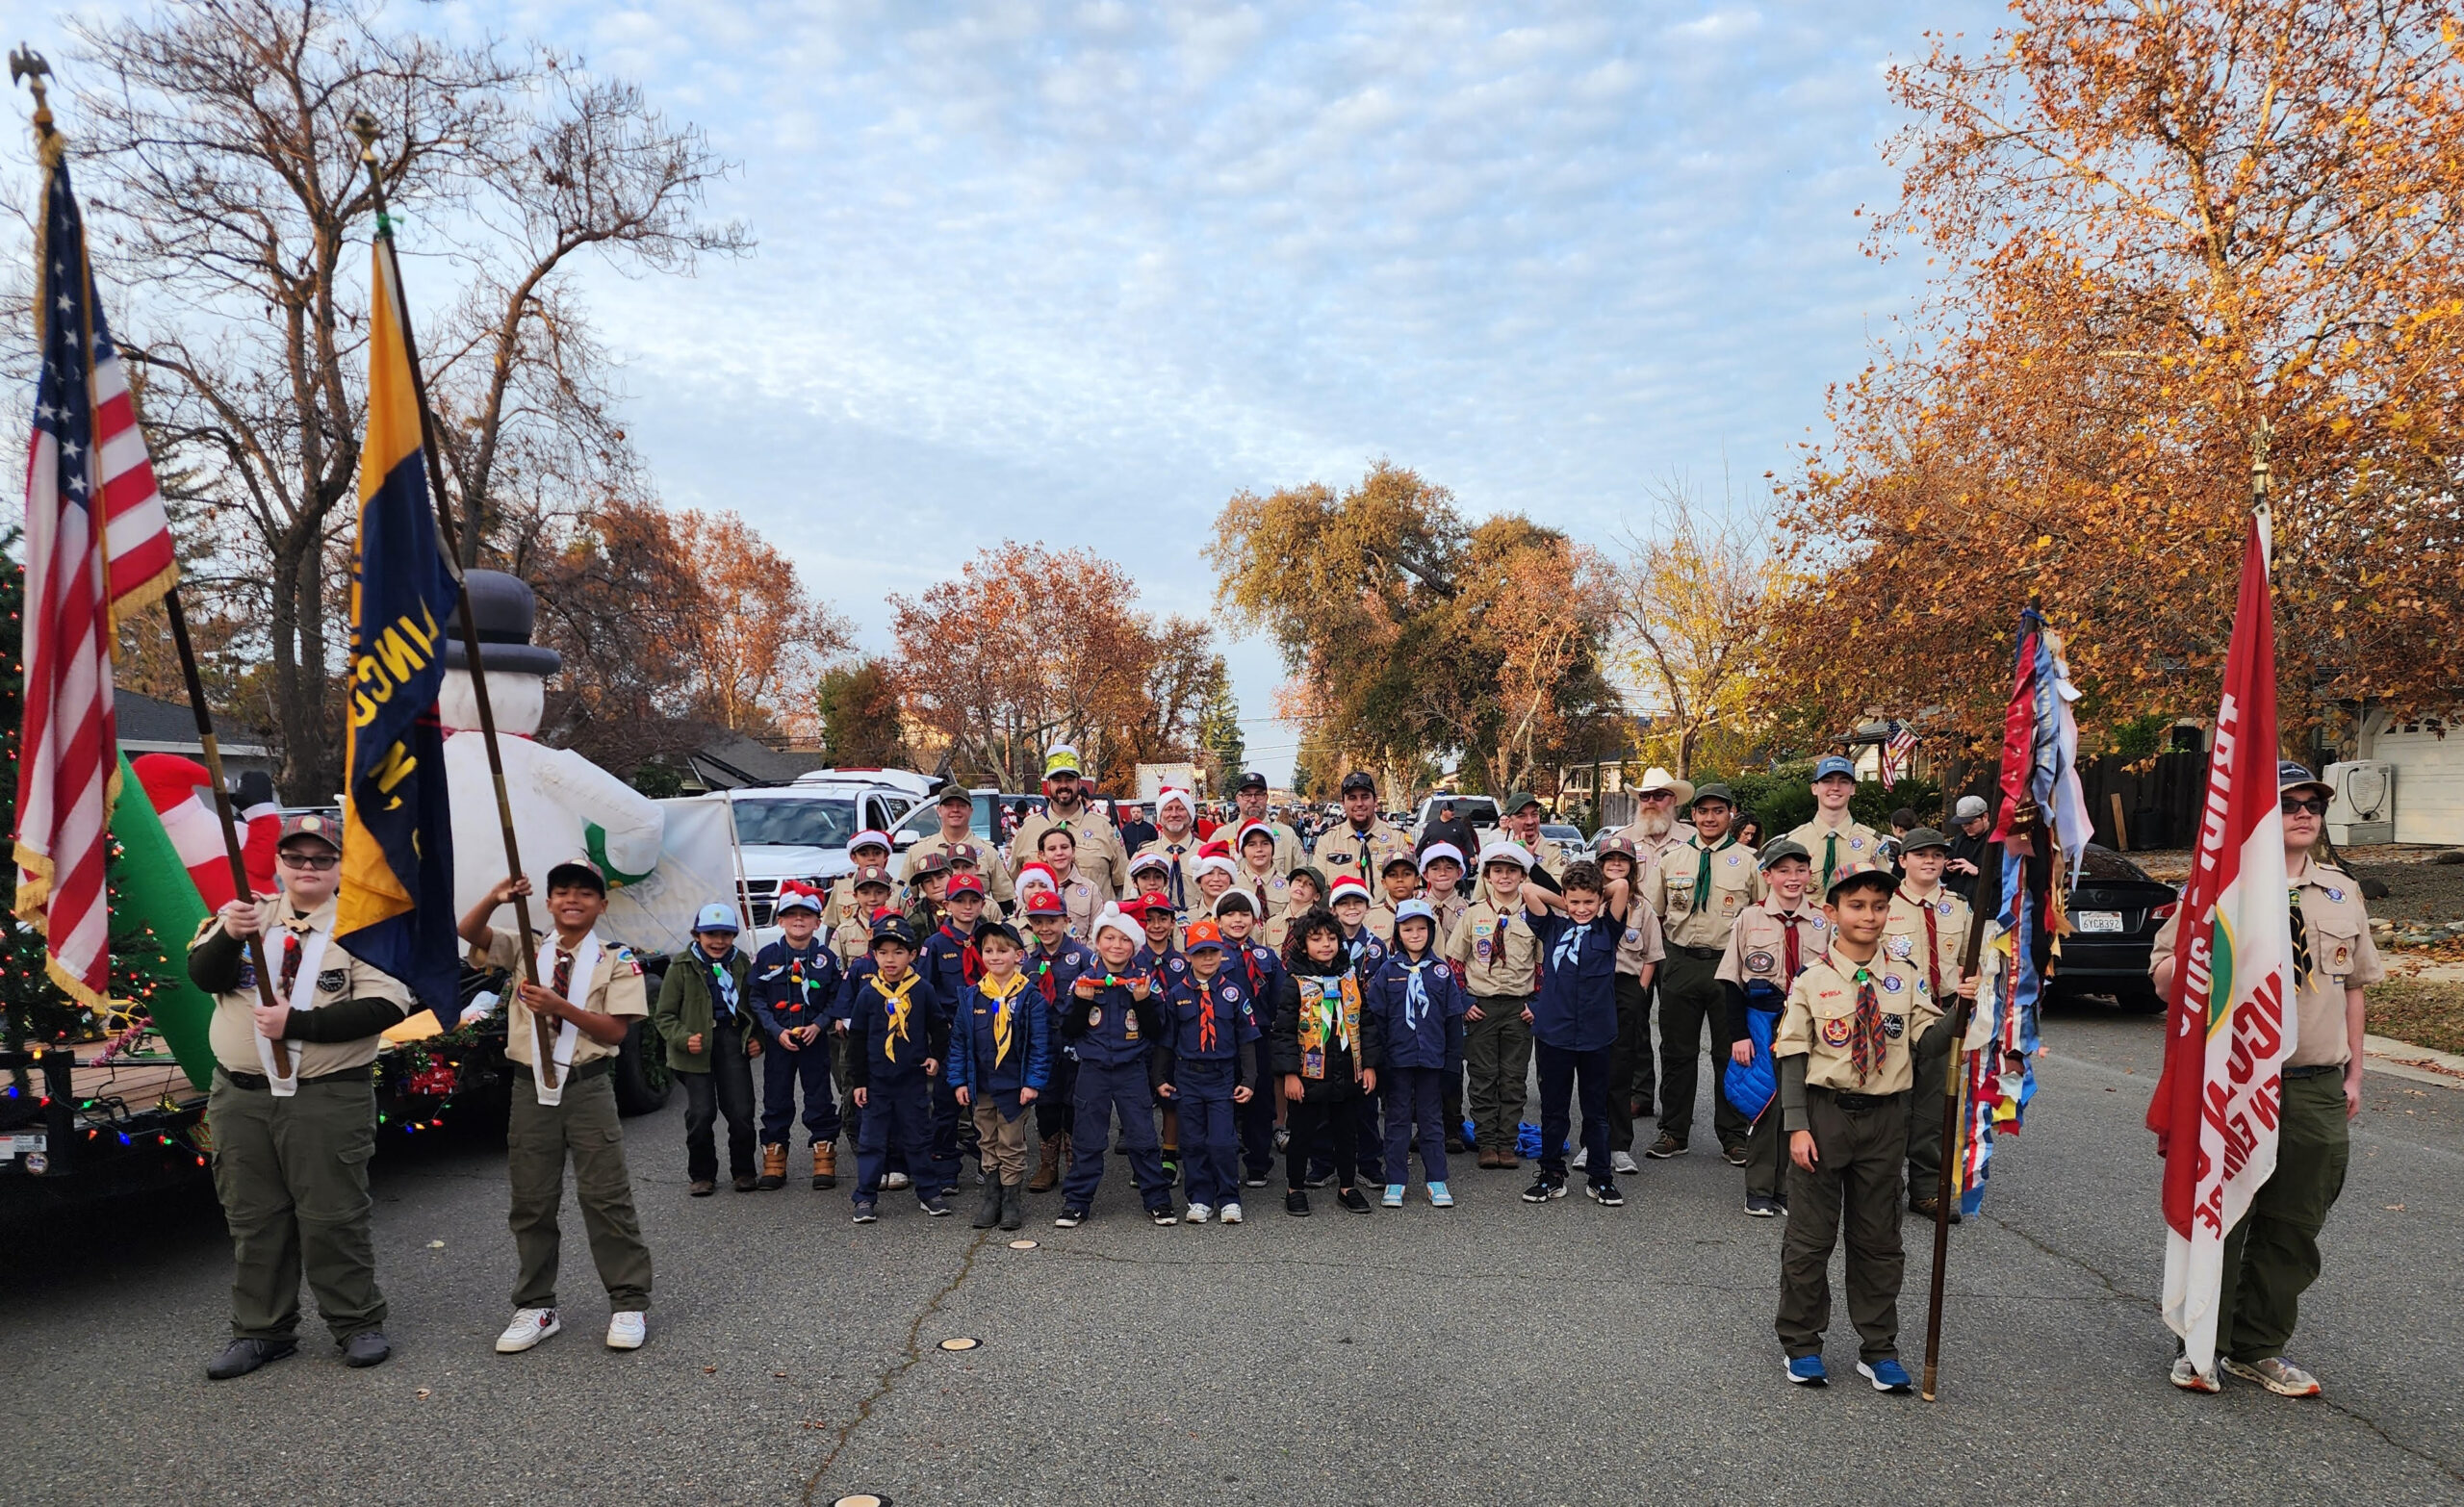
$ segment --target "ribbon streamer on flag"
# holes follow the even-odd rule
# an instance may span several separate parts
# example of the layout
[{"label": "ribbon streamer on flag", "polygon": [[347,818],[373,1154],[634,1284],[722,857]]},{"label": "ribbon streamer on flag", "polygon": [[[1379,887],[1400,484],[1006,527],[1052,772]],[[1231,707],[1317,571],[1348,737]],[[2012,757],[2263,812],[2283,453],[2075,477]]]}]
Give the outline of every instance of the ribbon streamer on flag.
[{"label": "ribbon streamer on flag", "polygon": [[[1995,1134],[2017,1134],[2036,1087],[2033,1074],[2044,983],[2031,941],[2040,929],[2059,936],[2063,898],[2091,830],[2076,764],[2079,737],[2072,706],[2078,697],[2056,635],[2033,606],[2021,614],[2002,760],[2003,804],[1995,835],[2007,844],[1996,907],[1983,936],[1978,995],[1967,1036],[1959,1140],[1953,1152],[1962,1212],[1971,1216],[1980,1210]],[[2056,861],[2048,868],[2029,862],[2030,832],[2049,831]]]},{"label": "ribbon streamer on flag", "polygon": [[2179,906],[2165,1058],[2147,1118],[2165,1161],[2162,1202],[2168,1232],[2163,1312],[2201,1373],[2214,1375],[2224,1241],[2276,1166],[2282,1065],[2297,1046],[2292,937],[2278,783],[2278,737],[2267,511],[2261,507],[2249,525],[2196,849]]}]

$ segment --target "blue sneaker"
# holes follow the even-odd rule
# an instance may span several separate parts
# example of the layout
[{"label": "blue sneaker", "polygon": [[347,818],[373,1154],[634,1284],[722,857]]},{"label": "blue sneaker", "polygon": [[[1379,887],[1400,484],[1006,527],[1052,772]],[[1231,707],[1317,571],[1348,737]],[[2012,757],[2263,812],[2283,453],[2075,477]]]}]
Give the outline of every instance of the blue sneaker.
[{"label": "blue sneaker", "polygon": [[1870,1382],[1876,1392],[1889,1393],[1906,1393],[1912,1391],[1912,1379],[1900,1362],[1894,1358],[1888,1358],[1871,1363],[1859,1363],[1858,1372]]},{"label": "blue sneaker", "polygon": [[1791,1383],[1810,1387],[1827,1387],[1827,1369],[1819,1354],[1789,1358],[1786,1363],[1786,1372]]},{"label": "blue sneaker", "polygon": [[1443,1209],[1455,1207],[1455,1201],[1447,1183],[1442,1180],[1426,1184],[1426,1192],[1432,1207]]},{"label": "blue sneaker", "polygon": [[1380,1202],[1382,1207],[1390,1209],[1399,1209],[1403,1206],[1405,1189],[1404,1185],[1398,1183],[1390,1183],[1385,1186]]}]

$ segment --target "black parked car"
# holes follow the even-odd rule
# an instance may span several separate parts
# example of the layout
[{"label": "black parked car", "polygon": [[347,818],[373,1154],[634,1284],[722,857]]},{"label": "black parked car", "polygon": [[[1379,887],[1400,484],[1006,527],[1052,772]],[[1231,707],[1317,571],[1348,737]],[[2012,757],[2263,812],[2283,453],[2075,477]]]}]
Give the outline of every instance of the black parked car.
[{"label": "black parked car", "polygon": [[2063,939],[2054,978],[2056,989],[2067,996],[2113,995],[2124,1009],[2150,1013],[2163,1008],[2148,974],[2153,941],[2179,900],[2175,886],[2153,880],[2127,856],[2092,843],[2084,850],[2077,882],[2067,898],[2067,912],[2073,932]]}]

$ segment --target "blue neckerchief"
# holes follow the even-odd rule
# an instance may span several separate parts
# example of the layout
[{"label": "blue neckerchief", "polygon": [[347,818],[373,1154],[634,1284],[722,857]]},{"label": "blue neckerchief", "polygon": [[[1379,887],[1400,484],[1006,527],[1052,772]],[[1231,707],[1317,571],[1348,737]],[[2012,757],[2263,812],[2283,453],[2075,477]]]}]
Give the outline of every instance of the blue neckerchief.
[{"label": "blue neckerchief", "polygon": [[1554,970],[1572,970],[1578,965],[1581,947],[1593,923],[1571,924],[1552,952],[1551,965]]},{"label": "blue neckerchief", "polygon": [[710,959],[705,952],[703,957],[710,974],[714,995],[723,1008],[722,1014],[732,1020],[737,1011],[737,998],[736,983],[727,958]]},{"label": "blue neckerchief", "polygon": [[1422,1012],[1428,1009],[1430,1003],[1422,972],[1434,958],[1425,956],[1417,961],[1406,960],[1407,973],[1404,1000],[1404,1023],[1406,1030],[1417,1030]]}]

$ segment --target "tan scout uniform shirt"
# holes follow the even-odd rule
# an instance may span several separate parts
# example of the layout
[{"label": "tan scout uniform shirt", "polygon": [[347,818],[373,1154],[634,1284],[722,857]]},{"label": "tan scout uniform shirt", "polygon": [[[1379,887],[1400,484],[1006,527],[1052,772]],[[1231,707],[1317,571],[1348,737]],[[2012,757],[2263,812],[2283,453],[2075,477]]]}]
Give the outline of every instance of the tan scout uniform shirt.
[{"label": "tan scout uniform shirt", "polygon": [[843,966],[869,955],[870,929],[866,923],[851,915],[834,929],[831,936],[831,945]]},{"label": "tan scout uniform shirt", "polygon": [[[326,937],[308,1008],[317,1009],[352,999],[387,999],[412,1009],[409,990],[398,981],[357,958],[330,938],[337,906],[331,899],[304,917],[295,913],[286,899],[263,898],[257,903],[268,965],[273,971],[277,1002],[287,1008],[293,1003],[278,989],[286,935],[297,932],[306,947],[309,932],[322,932]],[[218,1063],[227,1070],[261,1076],[266,1071],[257,1054],[253,1009],[261,1000],[244,950],[242,969],[243,987],[218,996],[209,1030],[210,1043]],[[295,1077],[312,1078],[367,1065],[375,1060],[382,1034],[344,1042],[286,1041]],[[198,942],[222,932],[218,916],[199,930]]]},{"label": "tan scout uniform shirt", "polygon": [[[1570,855],[1552,838],[1538,834],[1531,843],[1524,845],[1532,856],[1535,866],[1554,879],[1561,878],[1563,871],[1572,859]],[[1648,862],[1645,857],[1637,866],[1638,874]]]},{"label": "tan scout uniform shirt", "polygon": [[1074,872],[1058,886],[1067,919],[1067,934],[1076,940],[1091,945],[1092,922],[1112,899],[1084,876]]},{"label": "tan scout uniform shirt", "polygon": [[1250,895],[1260,927],[1284,913],[1290,903],[1289,868],[1281,868],[1269,874],[1258,874],[1243,865],[1236,867],[1232,887]]},{"label": "tan scout uniform shirt", "polygon": [[[642,965],[629,949],[601,937],[601,953],[582,1004],[586,1009],[618,1017],[647,1017],[649,1008]],[[505,1056],[512,1060],[535,1067],[538,1042],[533,1014],[509,984],[506,993],[508,1015]],[[519,983],[521,964],[519,942],[508,930],[493,930],[491,947],[472,952],[473,965],[511,970]],[[552,933],[541,933],[534,942],[541,984],[552,988],[560,947]],[[578,1031],[571,1065],[577,1068],[596,1060],[619,1055],[619,1049]],[[551,1022],[552,1032],[562,1030],[560,1023]]]},{"label": "tan scout uniform shirt", "polygon": [[1026,863],[1039,860],[1041,834],[1056,827],[1067,827],[1077,841],[1074,870],[1099,892],[1098,907],[1134,890],[1128,883],[1127,856],[1116,827],[1098,811],[1084,809],[1066,820],[1056,820],[1048,811],[1030,814],[1019,826],[1010,844],[1009,865],[1013,875]]},{"label": "tan scout uniform shirt", "polygon": [[[2344,1065],[2349,1062],[2350,1047],[2347,1033],[2345,991],[2382,982],[2386,973],[2374,942],[2358,883],[2342,870],[2312,862],[2291,885],[2297,897],[2313,965],[2308,982],[2297,986],[2297,1041],[2285,1066]],[[2151,959],[2152,972],[2172,961],[2182,914],[2178,907],[2157,935]]]},{"label": "tan scout uniform shirt", "polygon": [[1448,942],[1447,956],[1464,971],[1468,992],[1476,998],[1530,995],[1536,986],[1537,939],[1524,916],[1519,900],[1511,908],[1500,910],[1484,887],[1482,894],[1468,907]]},{"label": "tan scout uniform shirt", "polygon": [[[1938,884],[1934,892],[1920,899],[1905,888],[1894,895],[1882,942],[1893,958],[1910,962],[1940,998],[1954,994],[1962,977],[1960,966],[1972,915],[1968,903]],[[1927,969],[1925,913],[1933,912],[1935,931],[1934,972]]]},{"label": "tan scout uniform shirt", "polygon": [[1655,836],[1645,835],[1638,820],[1621,829],[1615,835],[1626,837],[1634,844],[1640,867],[1647,870],[1655,860],[1661,858],[1669,852],[1696,837],[1695,830],[1687,823],[1675,823],[1667,832]]},{"label": "tan scout uniform shirt", "polygon": [[1829,869],[1833,876],[1854,864],[1880,857],[1880,838],[1874,830],[1849,818],[1836,828],[1825,827],[1818,812],[1816,817],[1784,835],[1806,846],[1814,877],[1809,892],[1817,905],[1825,898],[1826,845],[1835,834],[1838,838],[1835,858]]},{"label": "tan scout uniform shirt", "polygon": [[[824,926],[834,929],[858,916],[858,905],[855,889],[855,874],[843,875],[831,885],[825,898]],[[895,892],[890,900],[886,900],[883,904],[893,904],[897,898]]]},{"label": "tan scout uniform shirt", "polygon": [[1615,962],[1615,972],[1639,979],[1645,966],[1655,966],[1665,958],[1662,931],[1657,919],[1649,907],[1630,904],[1625,930],[1620,934]]},{"label": "tan scout uniform shirt", "polygon": [[1798,961],[1801,971],[1821,957],[1833,942],[1831,928],[1818,909],[1807,903],[1795,913],[1779,910],[1777,895],[1767,895],[1741,913],[1733,923],[1716,978],[1742,986],[1755,980],[1765,982],[1785,995],[1794,981],[1787,974],[1786,938],[1792,920],[1799,943]]},{"label": "tan scout uniform shirt", "polygon": [[946,854],[954,846],[962,844],[974,850],[980,877],[984,880],[990,900],[994,905],[1006,907],[1014,896],[1014,880],[1008,866],[999,860],[999,850],[978,839],[970,832],[956,844],[937,831],[913,843],[899,861],[895,873],[902,885],[911,884],[915,865],[921,858],[933,854]]},{"label": "tan scout uniform shirt", "polygon": [[[1668,944],[1711,950],[1725,948],[1737,917],[1767,893],[1753,848],[1731,842],[1708,854],[1697,841],[1691,840],[1669,847],[1650,869],[1641,887],[1642,897],[1659,919]],[[1710,865],[1710,887],[1707,906],[1698,912],[1694,907],[1698,879],[1704,862]]]},{"label": "tan scout uniform shirt", "polygon": [[1356,832],[1348,821],[1342,821],[1320,837],[1314,862],[1330,885],[1339,876],[1348,873],[1361,878],[1373,896],[1383,893],[1380,874],[1386,860],[1397,854],[1410,855],[1409,837],[1382,819],[1373,819],[1366,833]]},{"label": "tan scout uniform shirt", "polygon": [[[1200,907],[1200,892],[1197,882],[1198,849],[1203,845],[1194,829],[1176,838],[1166,834],[1141,847],[1132,858],[1156,854],[1174,861],[1180,872],[1179,893],[1173,896],[1187,914],[1196,914]],[[1168,874],[1166,891],[1169,895],[1174,894]]]},{"label": "tan scout uniform shirt", "polygon": [[1807,1086],[1849,1093],[1886,1095],[1908,1091],[1913,1086],[1913,1048],[1918,1037],[1941,1013],[1918,970],[1880,950],[1865,967],[1871,976],[1884,1027],[1883,1057],[1872,1076],[1861,1083],[1850,1057],[1858,986],[1854,979],[1860,965],[1840,956],[1835,946],[1810,961],[1790,989],[1773,1042],[1774,1058],[1807,1057]]}]

